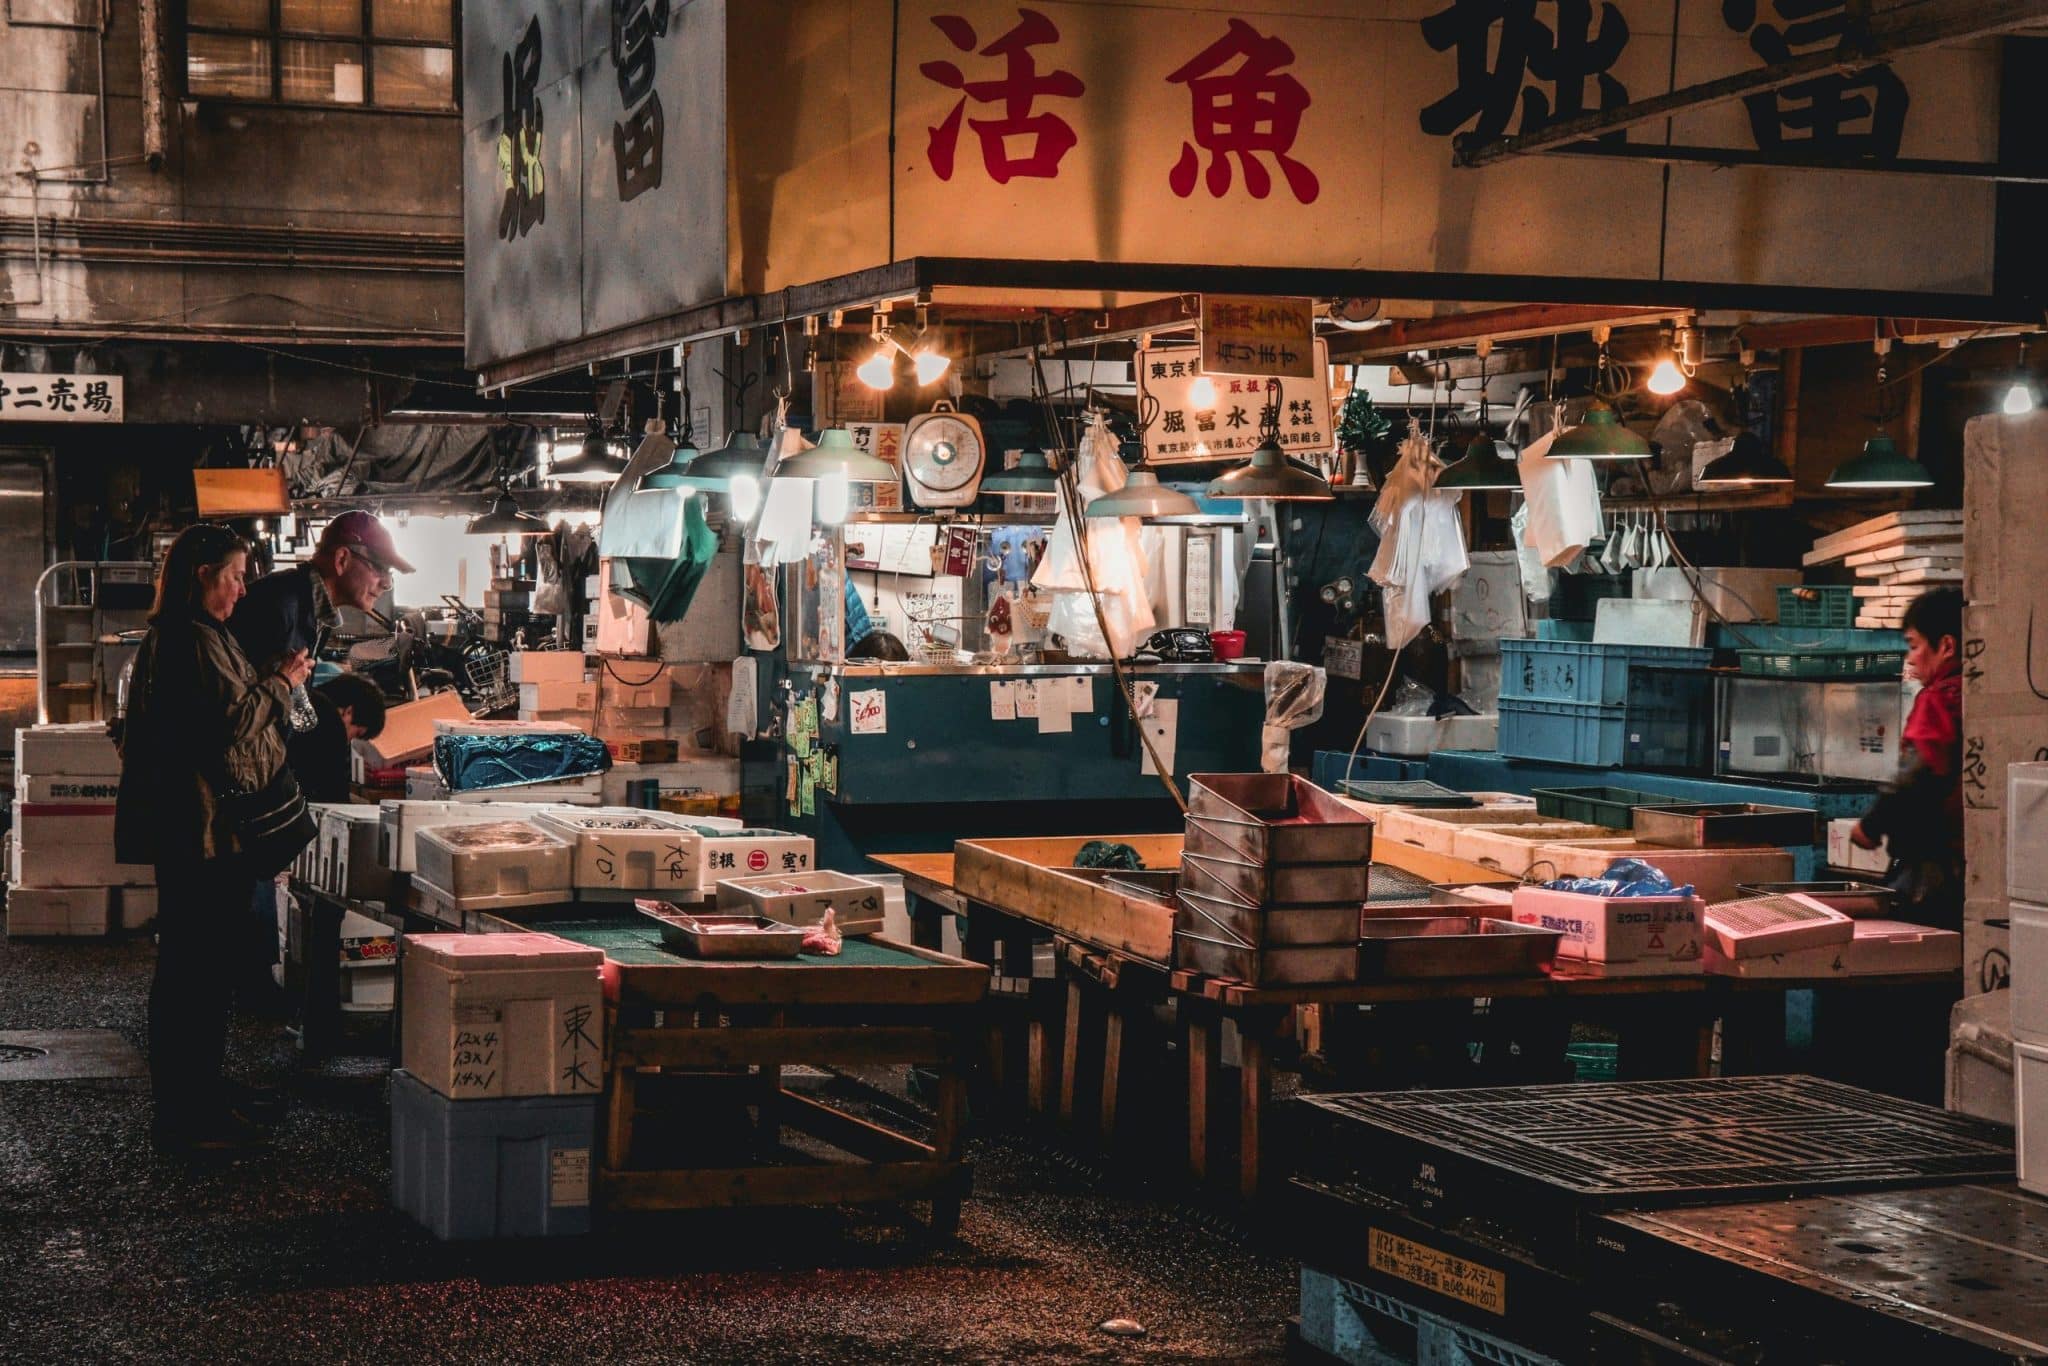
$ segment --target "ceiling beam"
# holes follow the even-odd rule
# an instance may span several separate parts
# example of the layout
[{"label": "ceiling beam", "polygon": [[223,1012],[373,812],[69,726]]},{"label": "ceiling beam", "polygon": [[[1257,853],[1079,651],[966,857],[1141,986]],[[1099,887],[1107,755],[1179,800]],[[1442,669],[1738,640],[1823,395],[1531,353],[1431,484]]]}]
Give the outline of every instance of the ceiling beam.
[{"label": "ceiling beam", "polygon": [[1501,342],[1590,330],[1601,325],[1614,327],[1657,322],[1684,315],[1685,309],[1626,309],[1597,305],[1522,305],[1416,319],[1401,319],[1370,331],[1330,335],[1329,348],[1332,361],[1347,363],[1397,359],[1413,351],[1477,343],[1481,338]]},{"label": "ceiling beam", "polygon": [[1745,324],[1735,329],[1743,345],[1753,350],[1777,350],[1800,347],[1857,344],[1869,346],[1877,336],[1906,341],[1934,341],[1978,335],[2005,335],[2030,330],[2020,325],[1987,328],[1984,324],[1955,320],[1908,317],[1877,317],[1837,316]]},{"label": "ceiling beam", "polygon": [[1485,140],[1466,133],[1454,141],[1454,165],[1479,166],[1529,153],[1547,151],[1669,117],[1730,102],[1815,77],[1867,68],[1917,51],[2048,22],[2048,0],[1921,0],[1871,12],[1859,25],[1852,5],[1848,30],[1835,47],[1682,88],[1606,110],[1554,121],[1532,132]]}]

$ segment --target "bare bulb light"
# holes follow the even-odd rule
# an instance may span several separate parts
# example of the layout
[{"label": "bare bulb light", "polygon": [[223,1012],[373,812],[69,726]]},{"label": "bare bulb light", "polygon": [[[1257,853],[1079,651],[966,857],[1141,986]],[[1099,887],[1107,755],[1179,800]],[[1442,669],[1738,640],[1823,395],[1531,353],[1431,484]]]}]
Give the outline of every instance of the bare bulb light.
[{"label": "bare bulb light", "polygon": [[851,485],[849,479],[843,472],[820,477],[816,482],[816,508],[818,520],[827,525],[840,525],[846,521],[851,512]]},{"label": "bare bulb light", "polygon": [[1202,376],[1193,381],[1189,391],[1189,400],[1198,408],[1205,409],[1214,407],[1218,397],[1215,383],[1208,376]]},{"label": "bare bulb light", "polygon": [[895,380],[894,356],[887,346],[879,349],[857,367],[856,375],[866,386],[876,390],[886,390],[893,387]]},{"label": "bare bulb light", "polygon": [[1686,387],[1687,379],[1673,358],[1667,356],[1656,363],[1647,382],[1647,388],[1653,393],[1666,396],[1678,393]]},{"label": "bare bulb light", "polygon": [[921,387],[935,383],[946,375],[952,362],[948,356],[926,347],[914,353],[912,357],[917,382]]},{"label": "bare bulb light", "polygon": [[760,509],[762,501],[762,486],[758,477],[742,474],[732,476],[729,492],[733,516],[741,523],[751,523]]},{"label": "bare bulb light", "polygon": [[2024,381],[2015,381],[2007,391],[2002,402],[2002,411],[2008,415],[2021,415],[2033,411],[2036,406],[2036,398],[2031,385]]}]

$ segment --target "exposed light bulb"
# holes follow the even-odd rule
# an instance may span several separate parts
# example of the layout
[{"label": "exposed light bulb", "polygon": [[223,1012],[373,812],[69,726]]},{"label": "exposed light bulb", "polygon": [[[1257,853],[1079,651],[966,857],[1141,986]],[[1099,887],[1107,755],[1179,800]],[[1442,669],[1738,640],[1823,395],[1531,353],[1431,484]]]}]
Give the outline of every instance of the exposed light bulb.
[{"label": "exposed light bulb", "polygon": [[758,477],[744,474],[735,474],[730,481],[729,494],[734,518],[743,523],[751,523],[762,504],[762,487]]},{"label": "exposed light bulb", "polygon": [[894,386],[895,372],[893,353],[885,346],[875,352],[856,369],[857,377],[868,387],[878,390],[886,390]]},{"label": "exposed light bulb", "polygon": [[2015,381],[2007,391],[2003,399],[2002,410],[2006,415],[2021,415],[2033,411],[2036,405],[2036,399],[2030,384],[2024,381]]},{"label": "exposed light bulb", "polygon": [[924,348],[914,353],[912,358],[917,381],[920,386],[930,385],[944,377],[950,368],[951,361],[949,357],[932,349]]},{"label": "exposed light bulb", "polygon": [[839,525],[845,522],[851,511],[851,492],[849,479],[843,472],[824,476],[816,481],[816,503],[818,520],[828,525]]},{"label": "exposed light bulb", "polygon": [[1195,379],[1189,390],[1190,401],[1198,408],[1208,409],[1217,403],[1217,390],[1213,380],[1206,376],[1202,376]]},{"label": "exposed light bulb", "polygon": [[1647,387],[1651,392],[1661,395],[1671,395],[1680,392],[1687,384],[1686,377],[1672,358],[1668,356],[1657,362],[1647,382]]}]

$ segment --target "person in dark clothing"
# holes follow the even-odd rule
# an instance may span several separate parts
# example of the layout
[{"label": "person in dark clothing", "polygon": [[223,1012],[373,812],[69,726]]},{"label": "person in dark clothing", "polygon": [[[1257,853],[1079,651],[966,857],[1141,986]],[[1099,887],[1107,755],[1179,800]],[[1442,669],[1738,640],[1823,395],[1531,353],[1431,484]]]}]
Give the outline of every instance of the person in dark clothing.
[{"label": "person in dark clothing", "polygon": [[375,739],[383,730],[386,706],[381,690],[370,680],[358,674],[342,674],[310,688],[311,700],[319,720],[311,730],[288,735],[288,760],[308,802],[347,803],[351,794],[351,743],[358,739]]},{"label": "person in dark clothing", "polygon": [[1879,797],[1852,832],[1852,841],[1864,849],[1886,848],[1894,862],[1890,883],[1900,893],[1901,917],[1945,929],[1961,929],[1963,884],[1961,770],[1962,747],[1960,663],[1963,597],[1956,589],[1938,589],[1923,594],[1909,606],[1902,624],[1907,645],[1906,670],[1922,684],[1902,734],[1900,779]]},{"label": "person in dark clothing", "polygon": [[224,795],[261,790],[286,762],[283,725],[292,689],[306,679],[312,665],[303,650],[259,673],[224,626],[244,590],[247,547],[228,527],[199,524],[180,534],[165,558],[146,639],[138,651],[119,746],[122,763],[116,806],[116,848],[121,862],[153,863],[159,892],[158,957],[147,1013],[156,1143],[169,1150],[240,1146],[255,1141],[257,1133],[232,1110],[230,1084],[222,1077],[234,957],[226,951],[251,881]]}]

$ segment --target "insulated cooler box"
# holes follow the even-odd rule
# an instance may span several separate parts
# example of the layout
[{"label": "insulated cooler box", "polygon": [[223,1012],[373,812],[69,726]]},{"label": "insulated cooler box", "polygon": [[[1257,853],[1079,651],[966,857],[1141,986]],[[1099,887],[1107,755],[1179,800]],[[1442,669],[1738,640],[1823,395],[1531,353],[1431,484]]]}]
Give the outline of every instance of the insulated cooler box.
[{"label": "insulated cooler box", "polygon": [[603,1089],[601,951],[545,934],[528,932],[484,935],[431,934],[405,936],[402,953],[403,1029],[403,1068],[435,1092],[460,1101],[558,1095],[594,1095]]},{"label": "insulated cooler box", "polygon": [[499,821],[485,824],[442,826],[422,831],[418,837],[416,880],[434,897],[456,911],[486,910],[567,900],[571,894],[571,850],[567,842],[525,821]]},{"label": "insulated cooler box", "polygon": [[685,816],[685,831],[692,841],[688,861],[698,895],[710,894],[721,879],[767,873],[784,874],[807,872],[814,867],[814,842],[811,838],[765,828],[723,829]]},{"label": "insulated cooler box", "polygon": [[442,826],[487,824],[525,817],[531,813],[519,810],[514,803],[483,804],[442,800],[386,800],[380,804],[379,857],[394,872],[412,873],[417,871],[417,840],[421,831]]},{"label": "insulated cooler box", "polygon": [[569,842],[573,849],[571,878],[574,889],[634,891],[695,895],[699,885],[692,857],[697,836],[686,829],[682,818],[651,811],[595,808],[589,810],[544,812],[535,818],[535,825]]},{"label": "insulated cooler box", "polygon": [[595,1097],[552,1097],[462,1102],[450,1101],[402,1070],[392,1073],[392,1201],[441,1240],[574,1235],[590,1231],[597,1103]]},{"label": "insulated cooler box", "polygon": [[107,887],[40,888],[15,886],[8,889],[6,903],[8,938],[39,937],[103,937],[112,929],[113,892]]}]

